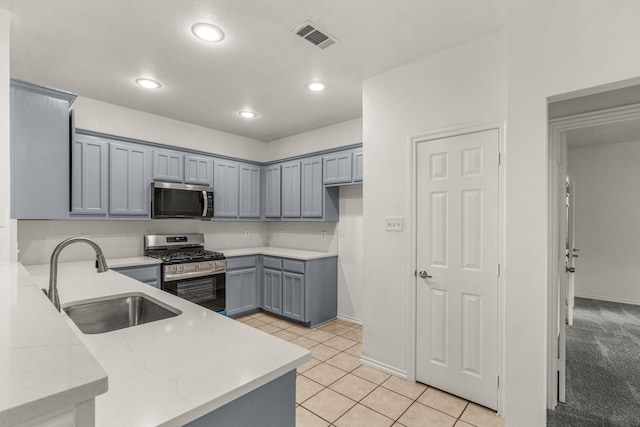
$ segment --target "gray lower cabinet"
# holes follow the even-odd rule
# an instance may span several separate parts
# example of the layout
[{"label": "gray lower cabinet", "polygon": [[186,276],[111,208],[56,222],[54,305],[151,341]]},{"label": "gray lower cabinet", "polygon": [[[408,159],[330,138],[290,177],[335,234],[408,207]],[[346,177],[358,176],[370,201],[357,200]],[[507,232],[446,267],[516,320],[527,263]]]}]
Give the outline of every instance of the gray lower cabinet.
[{"label": "gray lower cabinet", "polygon": [[322,165],[323,161],[321,157],[303,159],[302,163],[302,179],[301,183],[302,187],[302,218],[321,218],[323,215],[323,209],[324,189],[322,177]]},{"label": "gray lower cabinet", "polygon": [[352,181],[352,151],[346,151],[324,156],[323,160],[324,170],[324,177],[323,181],[325,185],[347,183]]},{"label": "gray lower cabinet", "polygon": [[188,184],[212,186],[212,159],[200,156],[188,155],[184,155],[184,182]]},{"label": "gray lower cabinet", "polygon": [[352,173],[354,182],[362,182],[364,177],[363,170],[363,150],[364,149],[360,148],[353,151],[353,169]]},{"label": "gray lower cabinet", "polygon": [[239,163],[237,162],[222,160],[214,160],[214,217],[223,218],[237,218],[239,214],[239,204],[238,200],[239,194]]},{"label": "gray lower cabinet", "polygon": [[263,310],[285,317],[311,327],[327,322],[336,318],[337,314],[337,257],[330,257],[303,261],[285,258],[263,256],[263,306]]},{"label": "gray lower cabinet", "polygon": [[264,180],[265,182],[263,188],[264,195],[265,213],[265,218],[279,218],[281,215],[281,164],[271,165],[264,168]]},{"label": "gray lower cabinet", "polygon": [[261,216],[260,202],[261,198],[261,169],[259,166],[247,164],[240,164],[239,169],[239,218],[260,218]]},{"label": "gray lower cabinet", "polygon": [[161,289],[161,264],[153,264],[155,265],[132,266],[111,268],[113,270],[131,278],[142,282],[146,284]]},{"label": "gray lower cabinet", "polygon": [[108,212],[108,142],[94,137],[77,135],[72,141],[71,196],[71,214],[94,215],[106,216]]},{"label": "gray lower cabinet", "polygon": [[110,187],[109,191],[110,197],[109,213],[113,215],[132,216],[150,216],[150,185],[151,180],[150,155],[150,149],[144,146],[135,144],[116,143],[110,142]]},{"label": "gray lower cabinet", "polygon": [[226,307],[227,315],[232,317],[244,314],[255,310],[260,307],[259,288],[259,256],[247,256],[245,257],[239,257],[227,258],[227,269],[225,281],[226,293]]},{"label": "gray lower cabinet", "polygon": [[262,307],[265,311],[281,315],[282,313],[282,271],[266,268],[264,268],[262,278],[263,302]]},{"label": "gray lower cabinet", "polygon": [[70,130],[73,126],[70,122],[69,106],[76,96],[69,93],[41,87],[20,81],[10,80],[10,145],[11,167],[11,217],[17,219],[68,219],[70,204]]},{"label": "gray lower cabinet", "polygon": [[153,149],[153,180],[156,181],[175,182],[182,183],[184,179],[183,165],[184,161],[184,154],[178,151],[159,149]]},{"label": "gray lower cabinet", "polygon": [[291,162],[282,163],[281,176],[282,190],[281,194],[282,212],[282,218],[300,218],[301,214],[301,161],[293,161]]}]

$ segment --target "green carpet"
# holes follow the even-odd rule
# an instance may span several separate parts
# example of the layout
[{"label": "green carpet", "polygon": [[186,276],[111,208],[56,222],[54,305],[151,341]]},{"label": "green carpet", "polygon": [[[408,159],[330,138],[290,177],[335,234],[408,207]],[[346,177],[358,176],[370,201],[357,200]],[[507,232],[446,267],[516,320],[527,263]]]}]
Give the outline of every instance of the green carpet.
[{"label": "green carpet", "polygon": [[566,403],[560,403],[554,411],[548,411],[547,426],[622,426],[626,427],[640,426],[640,306],[580,298],[575,298],[574,325],[567,328],[567,370]]}]

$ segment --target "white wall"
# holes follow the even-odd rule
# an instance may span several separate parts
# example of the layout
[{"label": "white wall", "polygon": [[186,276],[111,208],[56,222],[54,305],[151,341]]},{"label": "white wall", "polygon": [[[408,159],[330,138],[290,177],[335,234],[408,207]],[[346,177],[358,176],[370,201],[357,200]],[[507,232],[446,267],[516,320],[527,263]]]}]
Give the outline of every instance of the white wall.
[{"label": "white wall", "polygon": [[382,366],[386,366],[401,375],[407,373],[410,343],[408,312],[413,301],[408,300],[408,288],[413,282],[413,275],[407,271],[410,264],[407,230],[403,233],[384,231],[384,216],[403,216],[408,226],[414,214],[410,209],[411,167],[411,149],[410,138],[419,134],[468,123],[491,122],[505,119],[507,108],[507,40],[506,33],[500,32],[483,37],[368,79],[364,81],[363,108],[365,152],[364,167],[367,174],[364,189],[364,281],[365,285],[363,318],[364,324],[363,356]]},{"label": "white wall", "polygon": [[[329,252],[337,252],[338,248],[338,241],[336,233],[336,229],[337,223],[333,222],[267,222],[267,245],[270,246],[314,251]],[[324,231],[325,239],[321,238]]]},{"label": "white wall", "polygon": [[338,316],[343,319],[362,323],[364,307],[364,293],[367,289],[364,285],[364,243],[363,226],[364,222],[363,209],[363,184],[340,187],[339,208],[340,221],[337,228],[338,244]]},{"label": "white wall", "polygon": [[15,221],[9,220],[10,202],[10,100],[9,72],[10,54],[10,15],[4,10],[0,9],[0,65],[0,90],[0,261],[15,260]]},{"label": "white wall", "polygon": [[579,256],[576,260],[575,287],[576,295],[593,298],[640,304],[640,223],[638,219],[640,210],[640,193],[637,186],[640,181],[640,141],[629,142],[570,149],[568,159],[568,169],[576,185],[575,200],[575,217],[576,247],[580,249]]},{"label": "white wall", "polygon": [[273,141],[268,143],[268,155],[269,160],[276,160],[322,150],[334,148],[363,142],[363,127],[362,118],[359,118],[347,121]]},{"label": "white wall", "polygon": [[[215,250],[249,247],[260,247],[266,245],[266,224],[261,222],[216,222],[192,220],[165,220],[143,221],[132,220],[110,221],[53,221],[19,220],[18,236],[19,261],[26,265],[48,263],[52,252],[56,245],[66,238],[81,235],[94,239],[101,247],[107,259],[112,258],[138,256],[143,256],[143,236],[147,234],[205,233],[206,249]],[[95,255],[85,244],[66,247],[60,256],[61,262],[93,259]],[[249,231],[249,237],[245,237],[245,231]]]},{"label": "white wall", "polygon": [[511,0],[509,18],[508,128],[506,166],[506,263],[504,272],[506,279],[506,425],[520,427],[545,425],[546,406],[547,250],[547,142],[548,136],[547,115],[547,98],[554,95],[640,76],[640,56],[631,54],[636,51],[640,33],[637,18],[640,14],[640,2],[633,0],[617,0],[614,5],[608,0]]},{"label": "white wall", "polygon": [[84,97],[79,96],[72,106],[76,114],[76,127],[78,128],[153,142],[257,161],[266,161],[268,145],[260,141],[163,117],[156,115]]}]

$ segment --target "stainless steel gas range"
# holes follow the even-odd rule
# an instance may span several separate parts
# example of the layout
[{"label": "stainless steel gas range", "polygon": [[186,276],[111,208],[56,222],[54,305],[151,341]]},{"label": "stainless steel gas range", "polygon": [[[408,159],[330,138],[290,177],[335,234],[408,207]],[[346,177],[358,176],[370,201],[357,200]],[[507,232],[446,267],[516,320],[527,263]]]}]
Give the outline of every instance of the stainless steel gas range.
[{"label": "stainless steel gas range", "polygon": [[225,312],[225,284],[226,260],[222,253],[204,250],[204,235],[200,233],[195,234],[169,235],[146,235],[144,239],[145,255],[162,260],[162,289],[197,304],[217,312]]}]

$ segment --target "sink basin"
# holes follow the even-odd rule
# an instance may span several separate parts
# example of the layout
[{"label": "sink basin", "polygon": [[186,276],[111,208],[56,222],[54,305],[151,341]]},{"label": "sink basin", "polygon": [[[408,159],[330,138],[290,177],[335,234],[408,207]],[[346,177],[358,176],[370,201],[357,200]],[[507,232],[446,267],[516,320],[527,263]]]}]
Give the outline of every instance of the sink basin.
[{"label": "sink basin", "polygon": [[73,303],[63,309],[84,334],[97,334],[135,326],[177,316],[183,312],[141,293],[127,293],[94,300],[86,300]]}]

